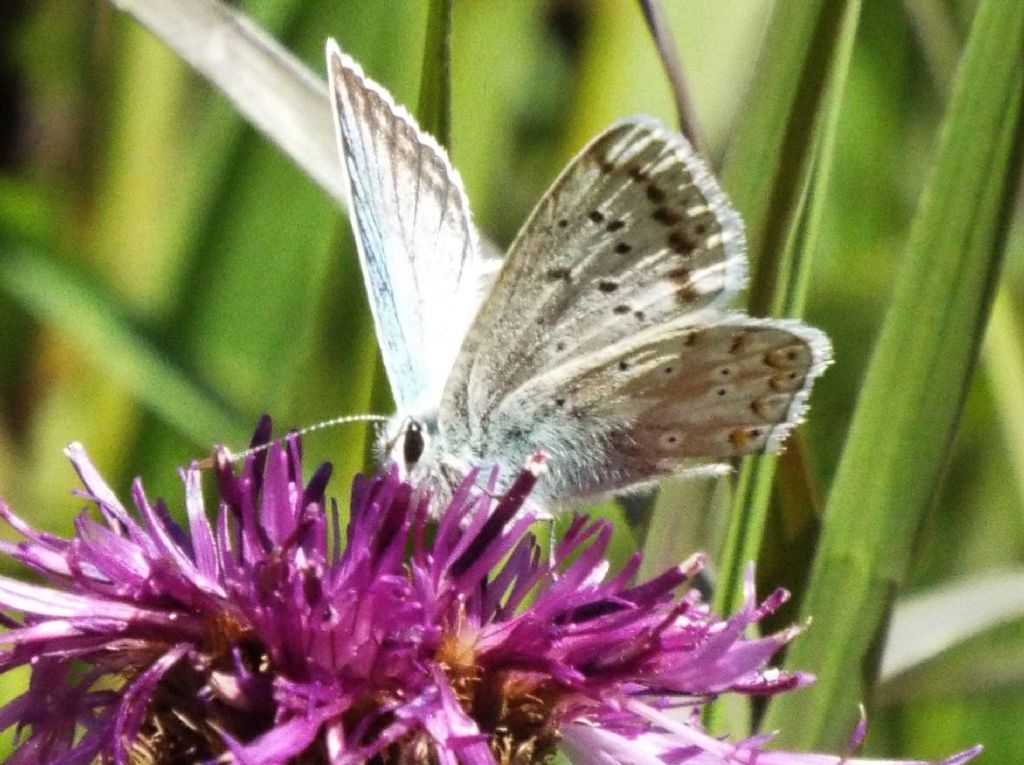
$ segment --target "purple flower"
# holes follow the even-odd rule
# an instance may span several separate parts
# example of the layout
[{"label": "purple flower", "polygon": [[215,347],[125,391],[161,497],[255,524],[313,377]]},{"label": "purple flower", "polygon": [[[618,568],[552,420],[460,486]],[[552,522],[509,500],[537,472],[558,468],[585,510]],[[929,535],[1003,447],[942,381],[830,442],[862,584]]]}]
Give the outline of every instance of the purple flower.
[{"label": "purple flower", "polygon": [[[163,763],[229,761],[249,765],[283,763],[541,763],[559,748],[575,763],[748,763],[784,765],[862,762],[823,755],[770,751],[765,736],[732,744],[707,734],[698,723],[703,704],[722,693],[771,694],[801,687],[810,678],[769,668],[768,661],[795,631],[758,639],[745,638],[746,629],[784,601],[781,590],[757,605],[749,579],[745,605],[726,621],[714,616],[693,590],[676,594],[703,562],[699,555],[643,584],[631,585],[640,557],[612,576],[605,558],[611,528],[577,515],[548,558],[528,530],[534,516],[524,502],[543,470],[543,457],[535,457],[499,500],[476,489],[471,475],[433,525],[424,496],[392,476],[356,479],[344,544],[335,503],[324,498],[330,470],[323,466],[304,482],[295,438],[246,459],[238,476],[222,454],[214,461],[220,503],[213,521],[208,520],[196,467],[183,472],[188,529],[176,525],[162,501],[150,502],[138,480],[132,491],[137,517],[128,512],[75,443],[66,450],[103,522],[81,513],[70,540],[35,531],[0,503],[0,515],[25,539],[0,547],[42,577],[46,585],[0,577],[0,605],[5,626],[0,671],[29,664],[30,687],[0,710],[0,727],[19,726],[19,743],[10,763]],[[946,762],[964,762],[976,753],[973,749]],[[256,435],[262,443],[270,429],[266,420]]]}]

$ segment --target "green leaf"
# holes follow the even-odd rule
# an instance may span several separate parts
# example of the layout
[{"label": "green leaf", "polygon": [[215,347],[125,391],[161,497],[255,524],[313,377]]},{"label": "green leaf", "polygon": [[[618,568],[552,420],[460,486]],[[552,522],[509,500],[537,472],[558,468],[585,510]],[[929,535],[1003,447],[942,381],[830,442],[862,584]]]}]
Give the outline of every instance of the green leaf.
[{"label": "green leaf", "polygon": [[813,672],[820,678],[813,688],[772,701],[766,720],[767,729],[781,729],[784,743],[805,748],[842,747],[855,723],[857,703],[869,697],[877,674],[884,625],[894,596],[906,576],[913,544],[939,486],[978,351],[998,272],[1020,164],[1024,86],[1024,4],[985,0],[979,3],[944,124],[938,152],[917,212],[891,304],[860,395],[849,436],[828,501],[821,539],[802,612],[815,623],[790,649],[786,664]]}]

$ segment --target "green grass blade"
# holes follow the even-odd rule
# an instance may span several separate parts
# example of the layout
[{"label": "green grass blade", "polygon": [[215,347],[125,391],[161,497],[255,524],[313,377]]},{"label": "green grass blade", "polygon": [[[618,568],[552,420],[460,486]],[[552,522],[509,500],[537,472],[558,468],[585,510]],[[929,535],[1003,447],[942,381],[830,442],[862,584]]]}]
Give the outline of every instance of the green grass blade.
[{"label": "green grass blade", "polygon": [[680,130],[701,157],[708,157],[708,149],[693,104],[687,79],[675,39],[669,24],[663,7],[659,0],[638,0],[653,42],[658,51],[667,78],[671,85]]},{"label": "green grass blade", "polygon": [[[806,302],[811,260],[820,239],[822,216],[834,152],[838,119],[860,14],[860,0],[845,3],[845,15],[836,28],[836,36],[826,44],[815,46],[819,56],[828,55],[824,63],[816,56],[807,60],[807,65],[825,69],[822,96],[815,99],[819,105],[817,112],[811,114],[795,113],[787,116],[793,122],[807,121],[821,125],[801,143],[808,158],[801,157],[799,164],[807,167],[808,177],[793,179],[803,190],[796,202],[795,217],[782,253],[773,260],[778,272],[760,282],[762,288],[770,290],[758,302],[768,306],[771,316],[801,316]],[[732,613],[742,602],[743,577],[749,562],[758,559],[762,547],[778,460],[774,455],[744,461],[737,484],[726,542],[720,560],[722,574],[716,586],[715,604],[720,613]],[[801,474],[793,477],[798,482],[807,483]]]},{"label": "green grass blade", "polygon": [[452,0],[431,0],[428,15],[417,115],[421,127],[433,135],[442,146],[450,148],[451,118],[451,42]]},{"label": "green grass blade", "polygon": [[35,317],[54,326],[65,336],[74,340],[100,371],[107,375],[195,443],[210,445],[230,439],[242,444],[251,426],[216,400],[135,330],[115,307],[116,301],[111,295],[102,293],[82,276],[46,257],[23,251],[5,255],[0,262],[0,285]]},{"label": "green grass blade", "polygon": [[[860,11],[860,0],[845,3],[845,15],[837,27],[835,37],[816,47],[817,55],[808,59],[805,65],[825,70],[824,77],[815,80],[824,90],[813,99],[817,109],[810,114],[794,113],[785,116],[792,121],[820,124],[820,129],[807,135],[801,145],[804,153],[798,163],[806,169],[806,177],[795,177],[791,180],[800,190],[793,200],[792,223],[781,257],[771,259],[778,271],[769,279],[762,279],[759,286],[768,292],[754,302],[769,306],[771,315],[800,316],[803,312],[808,285],[811,259],[817,247],[825,198],[835,146],[835,134]],[[751,561],[759,559],[764,542],[779,458],[767,455],[743,461],[734,493],[725,541],[719,558],[720,574],[715,587],[713,602],[718,613],[732,613],[742,604],[745,572]],[[720,726],[723,710],[717,704],[710,707],[705,717],[711,730]],[[808,482],[802,473],[794,475],[794,483],[804,487]]]},{"label": "green grass blade", "polygon": [[808,0],[802,3],[776,3],[754,78],[731,136],[721,167],[722,183],[745,220],[752,273],[749,306],[755,316],[768,314],[775,293],[774,284],[783,272],[779,263],[796,220],[813,154],[811,149],[820,126],[821,106],[848,10],[848,3]]},{"label": "green grass blade", "polygon": [[[749,299],[751,314],[799,315],[803,307],[809,259],[817,237],[840,100],[848,69],[860,2],[836,3],[809,2],[776,5],[755,76],[722,163],[722,180],[745,220],[753,276]],[[746,464],[741,470],[720,562],[722,574],[716,586],[715,606],[728,613],[740,603],[745,568],[760,552],[776,468],[776,457],[765,457]],[[812,177],[820,187],[812,192]],[[806,484],[807,478],[797,475],[795,479]]]},{"label": "green grass blade", "polygon": [[1024,333],[1022,329],[1021,315],[1011,290],[1004,286],[997,295],[983,348],[983,359],[1004,434],[1003,439],[1013,471],[1018,495],[1024,498],[1024,409],[1021,405],[1021,394],[1024,389]]},{"label": "green grass blade", "polygon": [[786,663],[818,674],[816,687],[775,700],[769,707],[766,728],[782,730],[786,745],[841,748],[853,729],[858,702],[869,697],[877,671],[882,632],[893,597],[906,575],[913,543],[936,493],[958,421],[997,278],[1019,166],[1024,85],[1024,4],[985,0],[979,3],[944,124],[938,152],[916,216],[891,304],[862,389],[849,436],[828,501],[818,556],[813,567],[802,614],[814,620],[813,628],[792,646]]}]

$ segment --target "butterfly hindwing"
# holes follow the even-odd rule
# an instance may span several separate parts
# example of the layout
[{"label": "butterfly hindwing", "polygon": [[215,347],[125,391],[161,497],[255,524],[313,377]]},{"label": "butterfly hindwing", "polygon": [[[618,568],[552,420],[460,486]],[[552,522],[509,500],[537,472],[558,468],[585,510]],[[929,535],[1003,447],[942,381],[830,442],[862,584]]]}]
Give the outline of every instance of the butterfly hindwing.
[{"label": "butterfly hindwing", "polygon": [[824,334],[793,320],[761,320],[733,313],[710,325],[658,327],[546,371],[507,396],[480,442],[479,450],[522,457],[540,446],[551,452],[552,472],[541,489],[554,499],[579,499],[632,488],[699,464],[695,460],[720,460],[748,454],[778,451],[791,429],[802,419],[812,384],[830,362],[830,347]]},{"label": "butterfly hindwing", "polygon": [[590,471],[597,479],[592,486],[582,476],[572,490],[585,495],[614,491],[677,472],[699,459],[719,460],[749,454],[778,451],[789,432],[803,417],[812,383],[830,362],[830,349],[825,335],[796,321],[760,320],[734,314],[713,325],[671,330],[661,337],[640,338],[631,347],[614,349],[595,364],[582,363],[561,381],[549,380],[549,384],[566,391],[563,405],[573,417],[580,413],[610,425],[602,432],[604,463]]},{"label": "butterfly hindwing", "polygon": [[443,150],[432,137],[422,131],[404,108],[396,105],[389,93],[364,75],[358,64],[328,41],[327,62],[339,145],[348,177],[350,205],[358,250],[384,362],[398,408],[406,412],[436,407],[461,342],[478,307],[484,285],[485,274],[461,181]]}]

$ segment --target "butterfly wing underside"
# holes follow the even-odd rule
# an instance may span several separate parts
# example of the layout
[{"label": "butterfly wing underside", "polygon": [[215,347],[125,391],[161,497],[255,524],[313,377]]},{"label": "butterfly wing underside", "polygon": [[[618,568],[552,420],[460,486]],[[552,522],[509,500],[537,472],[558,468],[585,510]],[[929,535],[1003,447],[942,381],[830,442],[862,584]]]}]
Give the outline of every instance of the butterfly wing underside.
[{"label": "butterfly wing underside", "polygon": [[746,283],[743,225],[711,174],[681,136],[649,118],[622,120],[590,143],[558,178],[518,236],[461,349],[439,410],[448,442],[465,446],[463,459],[514,465],[539,446],[552,453],[549,494],[566,500],[625,489],[676,471],[690,460],[776,450],[802,414],[811,383],[827,363],[830,352],[826,336],[795,321],[758,320],[721,310]]},{"label": "butterfly wing underside", "polygon": [[442,149],[382,87],[365,77],[359,65],[329,40],[326,51],[332,104],[339,146],[348,178],[349,200],[357,247],[385,367],[399,411],[411,413],[435,409],[460,345],[478,307],[486,277],[461,180]]}]

